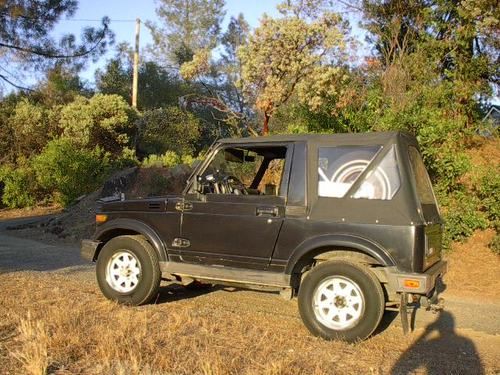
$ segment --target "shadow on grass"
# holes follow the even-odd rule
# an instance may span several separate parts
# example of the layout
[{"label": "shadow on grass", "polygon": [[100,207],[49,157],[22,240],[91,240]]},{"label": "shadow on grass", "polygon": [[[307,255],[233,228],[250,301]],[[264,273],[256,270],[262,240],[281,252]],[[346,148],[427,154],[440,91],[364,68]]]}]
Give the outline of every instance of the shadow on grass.
[{"label": "shadow on grass", "polygon": [[186,300],[196,298],[224,288],[221,286],[206,284],[189,285],[187,286],[176,284],[168,284],[170,285],[161,286],[157,299],[154,302],[154,304],[160,304],[173,302],[181,300]]},{"label": "shadow on grass", "polygon": [[424,370],[429,374],[484,374],[484,368],[473,342],[467,338],[459,335],[455,330],[455,318],[450,312],[444,311],[439,311],[437,320],[426,327],[424,331],[413,344],[400,357],[394,366],[391,370],[391,374],[407,374],[414,373],[418,370]]}]

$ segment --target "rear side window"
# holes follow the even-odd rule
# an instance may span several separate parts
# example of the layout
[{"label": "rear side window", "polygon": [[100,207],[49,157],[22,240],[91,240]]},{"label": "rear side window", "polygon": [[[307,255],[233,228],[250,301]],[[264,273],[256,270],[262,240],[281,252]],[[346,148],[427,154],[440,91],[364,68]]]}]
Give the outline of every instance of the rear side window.
[{"label": "rear side window", "polygon": [[340,198],[344,196],[359,176],[366,168],[370,163],[373,158],[380,149],[380,146],[359,147],[357,146],[347,146],[343,147],[319,147],[318,172],[318,194],[322,197],[331,197]]},{"label": "rear side window", "polygon": [[393,145],[377,166],[372,169],[366,176],[359,188],[355,193],[353,197],[356,198],[375,199],[388,200],[392,199],[400,187],[400,182],[399,171],[397,162],[395,146]]},{"label": "rear side window", "polygon": [[400,187],[401,183],[397,161],[395,148],[393,145],[377,165],[372,165],[374,158],[381,148],[380,146],[360,147],[352,147],[325,147],[319,149],[318,180],[318,194],[322,197],[329,197],[340,198],[344,197],[351,187],[360,177],[363,172],[368,168],[370,169],[357,189],[352,196],[352,198],[359,199],[369,199],[388,200],[392,199]]},{"label": "rear side window", "polygon": [[430,179],[420,154],[418,150],[414,147],[409,147],[409,154],[412,167],[416,182],[417,194],[421,204],[435,204],[435,200]]}]

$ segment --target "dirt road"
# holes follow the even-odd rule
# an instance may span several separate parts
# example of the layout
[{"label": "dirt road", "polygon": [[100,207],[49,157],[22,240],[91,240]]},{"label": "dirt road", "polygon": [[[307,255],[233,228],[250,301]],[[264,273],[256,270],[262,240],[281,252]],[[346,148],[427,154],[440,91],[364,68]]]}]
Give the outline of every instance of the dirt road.
[{"label": "dirt road", "polygon": [[[385,373],[391,368],[392,373],[404,374],[426,366],[429,372],[446,370],[449,365],[440,361],[440,353],[457,364],[458,373],[500,373],[500,367],[494,359],[500,357],[500,303],[484,303],[479,299],[475,301],[463,300],[454,296],[447,296],[445,291],[446,306],[444,313],[436,314],[418,311],[416,319],[416,331],[406,339],[401,337],[398,318],[386,318],[385,325],[376,336],[368,341],[376,346],[379,341],[390,346],[397,342],[401,354],[399,360],[393,354],[388,360],[382,352],[376,354],[381,357],[374,361],[377,365],[371,373]],[[94,305],[114,306],[104,300],[97,290],[94,277],[94,267],[80,259],[78,245],[48,244],[25,238],[20,238],[12,231],[5,230],[12,222],[0,222],[0,285],[4,285],[7,290],[19,288],[26,283],[34,285],[27,295],[44,296],[42,301],[51,301],[48,306],[53,306],[63,289],[74,288],[74,295],[86,300],[85,310]],[[296,301],[286,301],[272,293],[260,293],[229,288],[214,288],[209,291],[194,293],[179,287],[164,286],[155,304],[141,309],[123,308],[124,313],[157,313],[167,309],[167,316],[174,311],[196,311],[196,315],[209,314],[211,324],[221,324],[213,322],[213,318],[226,317],[224,324],[235,327],[260,317],[264,320],[277,320],[277,329],[286,330],[286,326],[301,327],[300,318],[297,311]],[[2,350],[2,323],[0,323],[0,364],[2,358],[12,365],[16,362],[7,354],[8,344]],[[12,311],[19,307],[21,312],[29,306],[9,305],[9,297],[0,291],[0,297],[3,307]],[[195,340],[201,340],[196,332],[183,327],[181,336],[175,340],[183,340],[184,334]],[[310,339],[304,329],[299,328],[305,340]],[[356,369],[362,372],[369,371],[365,364]],[[285,345],[286,336],[281,344],[273,342],[269,345]],[[353,347],[352,353],[355,358],[358,349]],[[180,372],[191,373],[184,366]],[[434,359],[421,361],[426,356]],[[346,374],[355,370],[346,368]],[[344,372],[340,367],[335,372]],[[28,301],[20,295],[20,300]],[[225,341],[233,339],[226,336]],[[163,367],[159,361],[156,366]],[[79,364],[78,369],[86,366]],[[286,368],[281,373],[287,373]]]}]

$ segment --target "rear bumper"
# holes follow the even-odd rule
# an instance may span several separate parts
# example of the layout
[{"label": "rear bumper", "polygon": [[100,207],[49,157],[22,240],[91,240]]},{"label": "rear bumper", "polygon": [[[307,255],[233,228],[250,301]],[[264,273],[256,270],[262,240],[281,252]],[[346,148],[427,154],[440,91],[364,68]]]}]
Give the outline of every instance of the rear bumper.
[{"label": "rear bumper", "polygon": [[446,261],[441,260],[427,270],[423,273],[405,273],[395,269],[387,269],[387,280],[392,290],[398,293],[403,292],[427,296],[434,290],[438,280],[442,278],[447,271],[448,265]]},{"label": "rear bumper", "polygon": [[100,241],[96,241],[85,239],[81,242],[80,254],[81,258],[82,258],[88,261],[94,261],[95,259],[95,255],[98,247],[100,243]]}]

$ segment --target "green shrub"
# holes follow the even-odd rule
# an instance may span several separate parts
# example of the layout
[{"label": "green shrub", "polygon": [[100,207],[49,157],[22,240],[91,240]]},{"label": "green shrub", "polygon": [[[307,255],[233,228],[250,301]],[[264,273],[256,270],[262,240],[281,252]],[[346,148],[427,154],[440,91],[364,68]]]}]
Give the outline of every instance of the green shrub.
[{"label": "green shrub", "polygon": [[500,222],[500,171],[494,169],[492,170],[486,170],[476,186],[476,193],[481,202],[483,211],[486,213],[490,222],[495,223]]},{"label": "green shrub", "polygon": [[181,157],[176,153],[172,151],[166,151],[163,155],[159,155],[153,154],[144,159],[142,163],[142,167],[147,168],[170,168],[175,166],[181,163],[182,161]]},{"label": "green shrub", "polygon": [[59,124],[63,132],[64,137],[71,138],[74,142],[91,149],[97,146],[106,151],[111,153],[116,156],[121,154],[123,148],[130,145],[130,140],[135,132],[135,128],[134,123],[137,118],[136,112],[127,104],[123,98],[117,95],[109,95],[97,94],[91,98],[78,97],[71,103],[61,108]]},{"label": "green shrub", "polygon": [[120,156],[115,160],[113,162],[113,169],[115,170],[119,170],[131,167],[138,166],[140,163],[138,159],[137,158],[135,150],[131,149],[132,148],[125,147],[122,152]]},{"label": "green shrub", "polygon": [[0,180],[4,185],[2,199],[2,203],[9,208],[18,208],[34,206],[36,202],[37,192],[36,180],[33,172],[28,166],[21,166],[15,169],[5,166],[0,169]]},{"label": "green shrub", "polygon": [[52,141],[45,147],[41,154],[34,158],[33,163],[33,168],[36,172],[37,181],[44,188],[53,193],[53,199],[65,206],[69,204],[76,198],[86,193],[93,191],[99,187],[110,171],[110,162],[109,155],[97,146],[92,150],[88,150],[77,145],[71,140],[66,138],[61,138]]},{"label": "green shrub", "polygon": [[200,125],[199,120],[192,114],[175,107],[167,107],[144,112],[143,116],[138,122],[139,133],[138,150],[143,154],[149,155],[154,154],[158,155],[163,154],[168,151],[172,151],[180,155],[192,154],[199,139],[200,135],[199,129]]},{"label": "green shrub", "polygon": [[181,163],[189,166],[193,166],[193,164],[199,159],[192,157],[194,156],[188,155],[183,155],[181,158]]},{"label": "green shrub", "polygon": [[441,198],[445,223],[444,244],[447,249],[452,241],[462,241],[471,235],[478,229],[486,229],[489,223],[486,214],[478,209],[482,202],[475,196],[462,191],[457,191]]},{"label": "green shrub", "polygon": [[495,254],[500,256],[500,234],[497,232],[491,243],[489,245],[490,248]]}]

